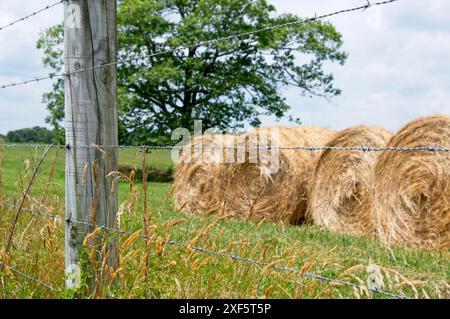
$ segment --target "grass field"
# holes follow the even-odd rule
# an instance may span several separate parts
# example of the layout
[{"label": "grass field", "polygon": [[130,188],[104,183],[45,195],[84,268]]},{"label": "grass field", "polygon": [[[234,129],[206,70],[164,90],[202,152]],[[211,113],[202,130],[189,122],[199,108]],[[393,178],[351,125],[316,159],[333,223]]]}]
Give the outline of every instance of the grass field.
[{"label": "grass field", "polygon": [[[73,297],[164,298],[382,298],[383,296],[359,289],[319,281],[303,275],[280,271],[220,256],[206,254],[169,244],[170,240],[266,262],[278,266],[285,266],[297,269],[303,273],[310,272],[363,285],[374,282],[384,290],[413,297],[450,298],[450,260],[448,251],[425,251],[401,247],[383,248],[376,239],[332,234],[313,226],[287,226],[265,222],[257,223],[227,220],[218,216],[200,217],[179,213],[174,208],[170,196],[171,184],[149,183],[148,195],[149,207],[147,214],[143,212],[143,185],[137,182],[131,186],[122,180],[119,184],[120,228],[136,232],[136,236],[122,235],[119,242],[120,268],[114,275],[118,278],[117,284],[109,288],[97,281],[91,291],[85,285],[78,291],[64,291],[64,223],[62,219],[34,215],[27,211],[22,213],[14,238],[14,244],[6,263],[62,291],[54,292],[16,274],[7,268],[0,275],[0,296],[5,298],[69,298]],[[64,150],[52,150],[42,166],[26,206],[30,210],[51,212],[63,216],[64,206]],[[20,148],[2,150],[0,202],[5,203],[16,203],[35,163],[43,151]],[[14,210],[0,204],[0,244],[4,246],[14,215]],[[151,166],[164,168],[171,165],[169,151],[156,151],[147,156]],[[142,155],[134,150],[121,150],[120,163],[140,167]],[[85,259],[90,261],[95,254],[94,246],[88,240],[85,247]],[[150,237],[147,241],[141,238],[144,219],[150,222],[145,233]],[[91,263],[92,273],[102,272],[102,265]],[[93,242],[102,240],[102,236],[95,232],[91,238]]]}]

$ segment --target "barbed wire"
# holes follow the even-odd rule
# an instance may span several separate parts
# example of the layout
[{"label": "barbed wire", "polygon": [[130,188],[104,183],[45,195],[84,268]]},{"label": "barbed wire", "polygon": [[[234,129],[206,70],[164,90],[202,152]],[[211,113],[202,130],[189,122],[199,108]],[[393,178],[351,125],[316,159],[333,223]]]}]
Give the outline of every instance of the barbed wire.
[{"label": "barbed wire", "polygon": [[[276,271],[288,272],[324,282],[337,284],[362,290],[398,299],[413,299],[407,296],[393,293],[380,289],[357,284],[343,280],[329,277],[310,272],[306,272],[296,269],[287,267],[272,265],[272,263],[260,261],[240,256],[236,254],[232,254],[213,250],[191,245],[173,240],[168,240],[167,244],[202,253],[224,257],[234,260],[248,263],[256,265],[260,267],[267,267]],[[67,218],[66,217],[65,222],[70,224],[70,223],[87,226],[95,228],[97,227],[104,231],[112,232],[124,235],[131,236],[136,234],[136,231],[134,232],[112,227],[97,225],[87,221],[80,221]],[[31,212],[36,215],[45,217],[56,218],[60,218],[63,216],[45,212],[41,213],[27,209],[25,211]],[[14,208],[19,208],[15,204],[0,203],[0,205],[7,206]],[[140,234],[139,237],[145,240],[151,239],[145,234]]]},{"label": "barbed wire", "polygon": [[0,86],[0,89],[4,89],[10,87],[14,87],[30,83],[37,82],[48,79],[52,79],[56,77],[60,77],[66,75],[66,73],[57,73],[57,74],[46,76],[41,77],[37,77],[33,79],[26,80],[17,82],[13,82],[9,84]]},{"label": "barbed wire", "polygon": [[[60,219],[64,218],[64,216],[56,214],[49,212],[36,211],[35,209],[31,208],[22,207],[22,211],[24,211],[36,216],[41,216],[51,218],[56,218]],[[16,205],[11,203],[4,202],[0,202],[0,207],[2,206],[7,207],[13,209],[17,209],[20,207]],[[47,208],[43,205],[40,207],[45,208]]]},{"label": "barbed wire", "polygon": [[200,252],[229,258],[231,259],[249,263],[254,264],[261,267],[268,267],[274,270],[279,271],[283,271],[288,272],[318,280],[325,282],[338,284],[350,287],[364,290],[398,299],[413,299],[407,296],[396,294],[386,291],[357,284],[334,278],[332,278],[310,272],[303,272],[300,270],[287,267],[279,266],[275,266],[268,262],[263,262],[247,258],[232,254],[220,252],[208,249],[192,246],[174,241],[169,241],[168,243]]},{"label": "barbed wire", "polygon": [[20,144],[21,143],[17,144],[16,143],[10,144],[0,143],[0,148],[45,148],[51,145],[52,145],[52,148],[66,148],[66,146],[64,145],[44,144],[26,144],[28,143]]},{"label": "barbed wire", "polygon": [[[330,146],[223,146],[217,145],[195,146],[178,146],[168,145],[164,146],[156,145],[143,145],[139,146],[123,145],[82,145],[78,146],[64,145],[53,145],[53,148],[68,149],[97,149],[101,150],[106,149],[135,149],[140,151],[151,150],[184,150],[188,149],[213,150],[264,150],[268,151],[271,150],[275,151],[280,150],[293,150],[316,151],[356,151],[371,152],[394,151],[401,151],[410,152],[414,151],[435,152],[450,152],[450,148],[446,147],[432,145],[411,147],[374,147],[362,145],[363,146],[350,146],[346,147]],[[0,144],[0,148],[44,148],[50,146],[45,144]]]},{"label": "barbed wire", "polygon": [[0,265],[2,265],[11,271],[17,274],[30,281],[34,282],[39,285],[50,290],[54,292],[61,292],[61,290],[59,289],[57,289],[50,285],[30,275],[11,266],[6,264],[0,260]]},{"label": "barbed wire", "polygon": [[67,0],[61,0],[59,1],[54,3],[46,6],[38,10],[33,12],[30,14],[19,19],[13,21],[3,26],[0,26],[0,31],[1,31],[14,25],[18,23],[26,20],[40,13],[58,5],[62,3]]},{"label": "barbed wire", "polygon": [[298,150],[315,151],[326,150],[349,151],[359,150],[366,152],[393,151],[419,151],[442,152],[449,152],[450,148],[435,146],[400,147],[381,147],[359,146],[340,147],[334,146],[219,146],[209,146],[211,145],[203,146],[159,146],[155,145],[145,146],[123,146],[125,145],[112,146],[82,145],[74,148],[84,149],[88,148],[107,149],[109,148],[151,150],[173,150],[196,149],[202,149],[209,150],[213,149],[238,150]]},{"label": "barbed wire", "polygon": [[259,33],[278,29],[290,26],[311,22],[341,14],[357,11],[364,11],[370,7],[386,5],[400,0],[388,0],[372,3],[369,1],[364,5],[347,9],[339,10],[334,12],[321,15],[316,15],[313,17],[271,26],[259,29],[222,37],[210,40],[202,41],[192,44],[179,46],[174,48],[149,54],[136,58],[130,58],[119,61],[115,61],[86,68],[82,68],[77,70],[52,74],[48,76],[36,77],[33,79],[9,83],[10,84],[0,85],[0,89],[3,89],[40,81],[50,79],[57,77],[68,76],[82,72],[91,71],[125,62],[141,60],[143,58],[147,58],[172,53],[182,50],[213,44],[224,41],[228,41],[237,40],[243,37]]}]

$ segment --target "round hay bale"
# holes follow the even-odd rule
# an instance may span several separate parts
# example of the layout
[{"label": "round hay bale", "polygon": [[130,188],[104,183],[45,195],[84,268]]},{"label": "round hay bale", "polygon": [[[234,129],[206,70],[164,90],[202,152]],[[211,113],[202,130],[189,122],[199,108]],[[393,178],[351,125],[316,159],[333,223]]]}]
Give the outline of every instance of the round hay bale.
[{"label": "round hay bale", "polygon": [[[375,169],[376,178],[374,192],[374,222],[378,236],[384,244],[401,243],[414,247],[450,249],[450,152],[414,151],[384,151],[380,156]],[[433,146],[450,147],[450,117],[437,115],[414,120],[408,124],[392,137],[388,144],[389,147],[408,147]]]},{"label": "round hay bale", "polygon": [[[219,178],[222,185],[221,201],[227,213],[237,218],[252,220],[289,221],[293,223],[300,223],[304,221],[308,187],[312,174],[314,163],[320,152],[303,150],[289,150],[277,149],[277,147],[310,146],[325,145],[334,133],[330,130],[308,126],[302,126],[297,128],[272,127],[258,129],[242,136],[238,140],[238,148],[241,152],[236,155],[236,162],[229,165],[221,171]],[[273,147],[268,150],[255,150],[254,147]]]},{"label": "round hay bale", "polygon": [[[365,152],[358,150],[353,151],[325,150],[321,155],[317,163],[308,202],[308,214],[315,223],[337,233],[361,234],[369,234],[373,232],[372,215],[370,207],[371,196],[374,184],[374,168],[380,152]],[[374,147],[385,147],[392,134],[382,128],[362,125],[350,128],[340,132],[326,145],[333,147],[367,146]]]},{"label": "round hay bale", "polygon": [[228,135],[203,135],[194,138],[192,142],[181,150],[181,155],[174,171],[174,203],[176,208],[181,211],[191,213],[202,215],[207,215],[219,210],[219,204],[217,201],[217,188],[215,182],[218,172],[224,160],[228,156],[229,150],[222,146],[232,146],[236,137]]}]

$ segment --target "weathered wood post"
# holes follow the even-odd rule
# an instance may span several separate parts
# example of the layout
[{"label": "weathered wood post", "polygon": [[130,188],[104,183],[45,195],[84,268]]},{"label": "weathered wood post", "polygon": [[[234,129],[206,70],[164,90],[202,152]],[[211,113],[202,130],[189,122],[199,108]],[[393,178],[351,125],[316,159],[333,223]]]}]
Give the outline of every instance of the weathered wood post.
[{"label": "weathered wood post", "polygon": [[[118,150],[113,147],[96,148],[91,145],[114,146],[118,144],[116,95],[116,64],[88,70],[92,68],[116,61],[116,0],[70,0],[65,2],[65,34],[64,47],[66,76],[65,83],[66,159],[66,219],[65,242],[66,286],[69,289],[80,287],[80,253],[85,235],[94,230],[93,224],[100,226],[115,227],[118,204],[116,182],[113,177],[106,177],[110,171],[117,171],[118,161]],[[116,239],[112,238],[108,244],[109,251],[108,266],[117,267]]]}]

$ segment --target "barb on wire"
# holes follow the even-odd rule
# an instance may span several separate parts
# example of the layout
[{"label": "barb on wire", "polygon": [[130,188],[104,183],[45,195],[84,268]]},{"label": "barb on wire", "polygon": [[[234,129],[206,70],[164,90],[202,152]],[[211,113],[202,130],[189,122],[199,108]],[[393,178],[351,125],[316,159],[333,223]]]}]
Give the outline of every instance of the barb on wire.
[{"label": "barb on wire", "polygon": [[[289,22],[282,24],[270,26],[255,30],[222,37],[210,40],[202,41],[192,44],[179,46],[174,48],[153,53],[143,56],[147,58],[172,53],[182,50],[213,44],[224,41],[232,41],[240,38],[259,33],[278,29],[294,25],[302,24],[314,21],[331,17],[337,15],[357,11],[363,11],[367,8],[367,4],[360,6],[341,10],[321,15],[314,14],[314,17]],[[0,89],[8,88],[48,79],[56,77],[68,76],[82,72],[91,71],[102,68],[119,64],[128,61],[136,61],[142,59],[142,57],[119,61],[115,61],[86,68],[76,70],[69,72],[53,74],[49,76],[38,77],[34,79],[32,79],[0,85]],[[400,0],[387,0],[369,4],[372,6],[379,6],[395,2]]]},{"label": "barb on wire", "polygon": [[61,0],[59,1],[54,3],[46,6],[28,15],[16,20],[9,23],[3,26],[0,26],[0,31],[1,31],[18,23],[26,20],[40,13],[58,5],[64,2],[66,0]]},{"label": "barb on wire", "polygon": [[5,267],[11,271],[12,272],[17,274],[30,281],[34,282],[39,285],[50,290],[54,292],[61,292],[61,290],[57,289],[50,285],[45,283],[42,281],[30,275],[11,266],[5,264],[1,261],[0,260],[0,265],[3,267]]}]

